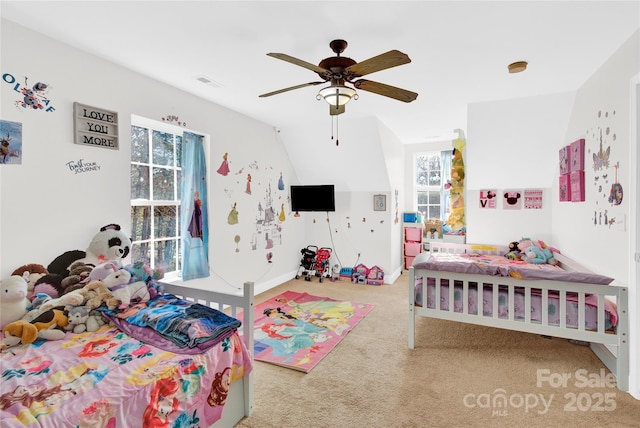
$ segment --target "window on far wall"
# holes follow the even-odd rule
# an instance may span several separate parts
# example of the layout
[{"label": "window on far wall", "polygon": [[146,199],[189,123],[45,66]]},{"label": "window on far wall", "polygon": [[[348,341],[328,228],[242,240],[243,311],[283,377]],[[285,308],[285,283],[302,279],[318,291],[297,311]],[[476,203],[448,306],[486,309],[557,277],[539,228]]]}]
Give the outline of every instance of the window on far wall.
[{"label": "window on far wall", "polygon": [[165,274],[181,271],[181,261],[179,216],[181,201],[180,191],[182,176],[182,129],[172,125],[133,116],[131,130],[131,216],[132,244],[131,261],[143,261],[151,267],[162,269]]},{"label": "window on far wall", "polygon": [[421,213],[423,218],[436,218],[445,221],[447,213],[449,210],[447,192],[444,187],[448,182],[450,174],[450,167],[451,151],[435,152],[431,152],[419,153],[414,156],[414,187],[415,191],[414,198],[414,206],[416,211]]}]

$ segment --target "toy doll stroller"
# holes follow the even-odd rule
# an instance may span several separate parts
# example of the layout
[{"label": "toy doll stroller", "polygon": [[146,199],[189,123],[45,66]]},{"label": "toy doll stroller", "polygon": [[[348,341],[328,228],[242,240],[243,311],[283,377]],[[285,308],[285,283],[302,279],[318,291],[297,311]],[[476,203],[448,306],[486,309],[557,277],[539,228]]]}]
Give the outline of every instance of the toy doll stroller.
[{"label": "toy doll stroller", "polygon": [[329,264],[329,260],[331,256],[331,248],[326,247],[322,247],[317,251],[315,263],[315,276],[319,277],[319,282],[323,282],[324,277],[331,278],[331,268]]},{"label": "toy doll stroller", "polygon": [[310,245],[305,248],[301,249],[302,258],[301,259],[299,268],[295,278],[299,279],[304,273],[306,281],[310,281],[312,275],[316,275],[314,270],[316,262],[316,257],[318,249],[317,246]]}]

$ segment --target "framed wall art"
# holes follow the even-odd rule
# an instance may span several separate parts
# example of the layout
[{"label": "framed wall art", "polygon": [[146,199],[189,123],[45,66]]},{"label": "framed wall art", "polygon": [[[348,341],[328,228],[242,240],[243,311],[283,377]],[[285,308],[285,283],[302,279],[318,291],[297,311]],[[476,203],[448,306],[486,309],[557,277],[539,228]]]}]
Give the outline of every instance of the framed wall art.
[{"label": "framed wall art", "polygon": [[373,199],[374,211],[386,211],[386,195],[381,194],[373,195]]}]

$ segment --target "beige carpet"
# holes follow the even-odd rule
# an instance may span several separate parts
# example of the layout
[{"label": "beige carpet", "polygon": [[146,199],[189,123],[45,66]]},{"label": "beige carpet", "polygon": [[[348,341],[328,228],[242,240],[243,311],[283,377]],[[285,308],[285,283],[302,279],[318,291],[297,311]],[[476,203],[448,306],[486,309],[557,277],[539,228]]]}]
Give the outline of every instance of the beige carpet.
[{"label": "beige carpet", "polygon": [[[571,344],[565,339],[547,339],[536,335],[433,319],[418,318],[415,350],[407,348],[408,298],[408,275],[406,271],[393,285],[369,286],[345,282],[292,280],[256,297],[256,304],[287,290],[302,291],[334,298],[371,303],[376,306],[313,371],[307,374],[255,361],[255,403],[253,415],[240,421],[235,427],[265,428],[378,427],[635,427],[640,426],[640,401],[615,388],[599,385],[585,386],[582,378],[599,378],[604,366],[588,347]],[[559,383],[552,387],[548,381],[537,384],[537,374],[545,371],[553,381],[569,374],[565,387]],[[501,392],[507,396],[507,405],[500,407],[494,400]]]}]

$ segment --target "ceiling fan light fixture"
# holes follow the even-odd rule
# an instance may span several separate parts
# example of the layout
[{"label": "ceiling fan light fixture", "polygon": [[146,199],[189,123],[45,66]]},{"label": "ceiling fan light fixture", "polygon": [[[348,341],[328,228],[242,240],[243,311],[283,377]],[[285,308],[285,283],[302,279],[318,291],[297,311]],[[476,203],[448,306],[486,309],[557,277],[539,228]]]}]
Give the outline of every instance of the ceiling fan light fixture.
[{"label": "ceiling fan light fixture", "polygon": [[333,85],[321,89],[317,95],[317,100],[323,99],[330,105],[336,105],[341,106],[346,104],[352,99],[357,99],[358,95],[355,89],[342,85]]},{"label": "ceiling fan light fixture", "polygon": [[508,65],[508,69],[509,73],[519,73],[525,71],[527,67],[528,63],[525,61],[518,61]]}]

